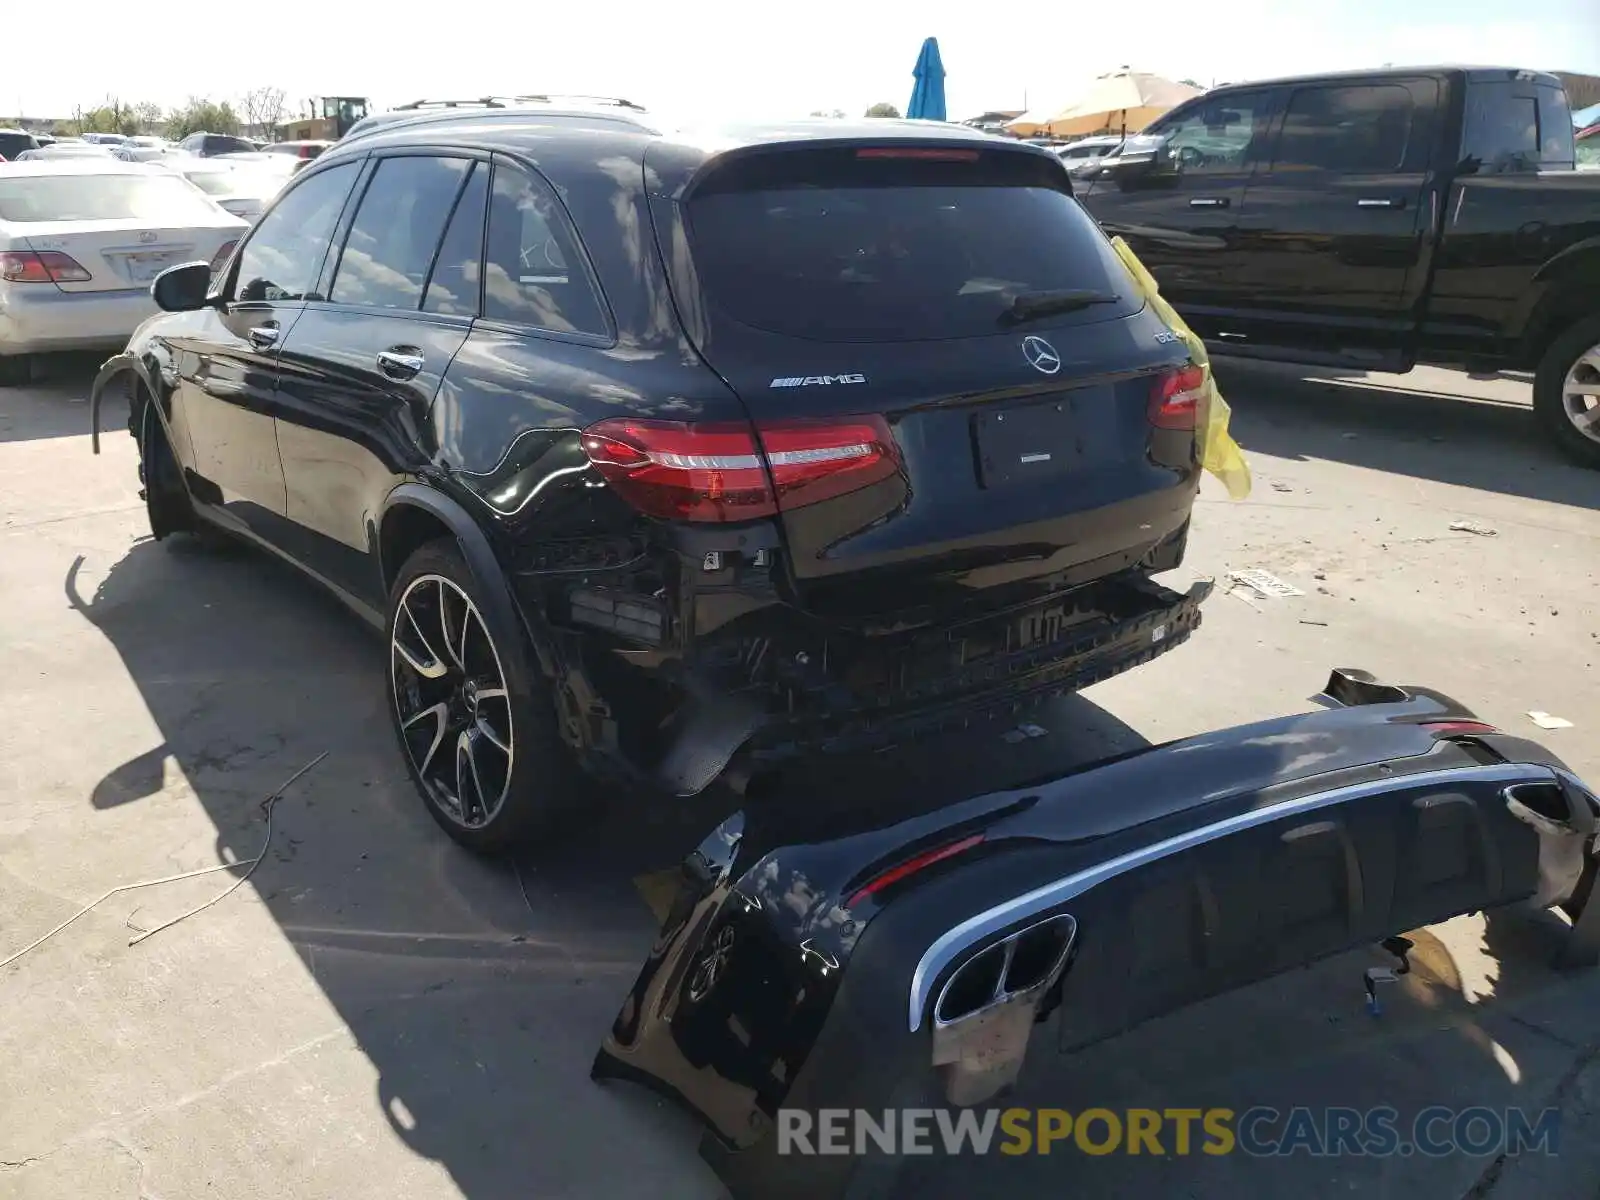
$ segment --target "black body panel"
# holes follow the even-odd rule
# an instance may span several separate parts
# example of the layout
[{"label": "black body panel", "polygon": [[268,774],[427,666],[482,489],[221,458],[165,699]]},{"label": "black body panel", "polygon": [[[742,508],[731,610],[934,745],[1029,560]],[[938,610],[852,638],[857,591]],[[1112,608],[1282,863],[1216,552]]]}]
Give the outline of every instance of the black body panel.
[{"label": "black body panel", "polygon": [[[1542,746],[1490,732],[1454,701],[1422,689],[1388,689],[1357,673],[1336,674],[1328,692],[1350,706],[1199,735],[997,793],[974,794],[959,782],[907,788],[870,811],[840,812],[823,777],[808,797],[765,798],[723,824],[684,865],[679,899],[595,1063],[595,1077],[625,1077],[677,1096],[708,1123],[706,1152],[737,1197],[837,1197],[889,1162],[849,1156],[778,1156],[773,1132],[778,1110],[980,1104],[1015,1080],[1034,1023],[1055,1012],[1061,1049],[1082,1047],[1210,995],[1465,912],[1514,904],[1568,905],[1579,959],[1600,950],[1600,916],[1583,910],[1594,875],[1599,802]],[[895,866],[953,845],[958,851],[879,889],[871,884]],[[987,975],[1011,942],[1004,975]]]}]

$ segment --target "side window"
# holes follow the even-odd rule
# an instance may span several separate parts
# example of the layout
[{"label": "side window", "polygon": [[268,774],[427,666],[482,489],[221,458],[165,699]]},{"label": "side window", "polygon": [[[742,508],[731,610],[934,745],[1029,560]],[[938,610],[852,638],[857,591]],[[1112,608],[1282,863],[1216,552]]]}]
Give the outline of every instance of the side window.
[{"label": "side window", "polygon": [[491,193],[485,273],[484,316],[556,332],[607,333],[608,327],[600,302],[577,248],[576,236],[554,197],[545,185],[523,169],[501,161],[495,167]]},{"label": "side window", "polygon": [[1271,92],[1227,94],[1201,104],[1160,128],[1159,133],[1164,139],[1164,148],[1174,166],[1183,174],[1240,171],[1253,159],[1252,147],[1258,146],[1265,131],[1271,108]]},{"label": "side window", "polygon": [[1600,135],[1594,135],[1576,143],[1576,149],[1575,154],[1577,169],[1582,170],[1600,170]]},{"label": "side window", "polygon": [[359,171],[357,163],[346,163],[310,176],[287,190],[251,232],[240,254],[232,298],[240,302],[310,299],[339,216]]},{"label": "side window", "polygon": [[1402,169],[1410,136],[1414,107],[1411,94],[1403,85],[1381,85],[1301,88],[1292,93],[1271,168],[1275,172],[1314,170],[1351,174],[1394,173]]},{"label": "side window", "polygon": [[381,159],[361,200],[342,251],[329,296],[332,302],[415,311],[420,307],[428,275],[461,186],[473,165],[471,159],[406,156]]},{"label": "side window", "polygon": [[1463,155],[1477,171],[1484,173],[1518,172],[1535,169],[1539,161],[1541,145],[1537,99],[1530,88],[1504,83],[1473,83],[1468,86],[1463,134]]},{"label": "side window", "polygon": [[1538,90],[1540,111],[1539,118],[1541,137],[1541,164],[1553,166],[1565,166],[1573,162],[1575,155],[1575,130],[1571,109],[1565,92],[1560,88],[1542,87]]},{"label": "side window", "polygon": [[473,170],[457,202],[433,269],[423,304],[424,311],[448,315],[477,316],[479,300],[484,246],[483,232],[488,189],[488,167],[480,166]]}]

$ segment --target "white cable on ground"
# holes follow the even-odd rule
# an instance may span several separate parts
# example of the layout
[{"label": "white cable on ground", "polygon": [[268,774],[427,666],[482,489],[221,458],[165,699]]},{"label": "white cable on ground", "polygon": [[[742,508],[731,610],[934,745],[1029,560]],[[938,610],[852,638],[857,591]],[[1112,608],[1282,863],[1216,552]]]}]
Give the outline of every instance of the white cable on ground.
[{"label": "white cable on ground", "polygon": [[87,905],[29,945],[0,961],[0,968],[7,967],[42,945],[112,896],[125,892],[183,880],[244,866],[249,868],[229,888],[197,907],[134,937],[128,942],[131,946],[208,908],[225,898],[248,880],[256,867],[265,857],[270,847],[272,832],[272,809],[285,791],[328,756],[326,750],[296,772],[261,803],[266,815],[266,834],[262,849],[256,857],[115,887]]}]

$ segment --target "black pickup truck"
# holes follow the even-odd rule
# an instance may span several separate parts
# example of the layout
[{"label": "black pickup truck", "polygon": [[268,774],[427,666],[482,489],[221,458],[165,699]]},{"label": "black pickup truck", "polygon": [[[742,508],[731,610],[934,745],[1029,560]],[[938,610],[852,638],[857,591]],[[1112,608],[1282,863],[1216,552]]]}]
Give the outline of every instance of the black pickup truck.
[{"label": "black pickup truck", "polygon": [[1533,370],[1535,413],[1546,432],[1575,460],[1600,468],[1600,172],[1577,171],[1570,107],[1559,80],[1548,74],[1514,69],[1446,67],[1367,71],[1224,86],[1177,107],[1074,182],[1077,195],[1108,232],[1125,236],[1191,326],[1220,354],[1397,373],[1429,361],[1484,371]]}]

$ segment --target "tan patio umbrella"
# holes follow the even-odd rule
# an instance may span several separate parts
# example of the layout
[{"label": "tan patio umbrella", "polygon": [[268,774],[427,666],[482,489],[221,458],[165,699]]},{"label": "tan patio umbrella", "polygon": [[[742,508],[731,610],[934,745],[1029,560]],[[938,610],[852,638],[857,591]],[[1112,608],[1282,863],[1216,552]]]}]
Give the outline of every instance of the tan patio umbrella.
[{"label": "tan patio umbrella", "polygon": [[1122,133],[1135,133],[1175,106],[1201,93],[1202,89],[1154,75],[1125,69],[1096,78],[1081,98],[1053,116],[1046,124],[1047,131],[1054,136],[1086,135],[1104,130]]},{"label": "tan patio umbrella", "polygon": [[1036,109],[1025,112],[1004,125],[1006,131],[1018,137],[1027,138],[1040,136],[1046,129],[1052,115],[1049,111]]}]

